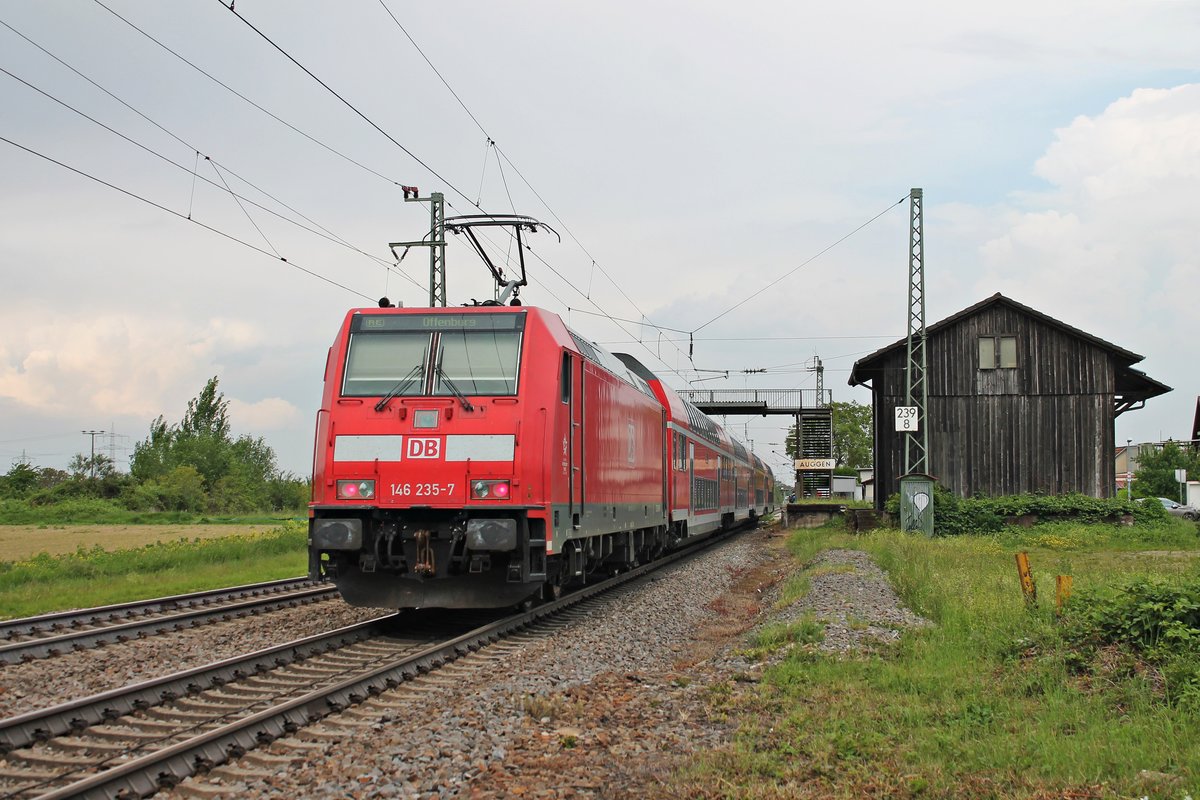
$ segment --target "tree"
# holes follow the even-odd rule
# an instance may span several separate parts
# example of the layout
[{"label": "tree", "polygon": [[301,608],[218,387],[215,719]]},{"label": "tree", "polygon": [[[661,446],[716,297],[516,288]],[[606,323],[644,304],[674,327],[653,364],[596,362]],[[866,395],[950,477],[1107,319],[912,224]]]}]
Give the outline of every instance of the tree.
[{"label": "tree", "polygon": [[1161,448],[1143,447],[1138,456],[1138,468],[1133,485],[1133,492],[1140,497],[1162,497],[1178,499],[1180,488],[1175,476],[1175,470],[1181,468],[1186,470],[1189,479],[1200,478],[1200,453],[1194,450],[1181,448],[1177,442],[1167,441]]},{"label": "tree", "polygon": [[[831,403],[833,435],[832,454],[837,468],[856,468],[870,466],[873,459],[873,449],[872,410],[870,406],[861,404],[854,401]],[[786,452],[793,458],[798,458],[796,426],[792,425],[786,440]]]},{"label": "tree", "polygon": [[68,468],[75,479],[104,479],[115,473],[115,464],[110,457],[102,453],[98,453],[89,456],[82,453],[77,453],[68,464]]},{"label": "tree", "polygon": [[8,473],[4,476],[3,489],[3,495],[11,497],[23,497],[38,485],[39,471],[26,459],[22,458],[14,461]]},{"label": "tree", "polygon": [[[174,490],[157,496],[169,507],[194,506],[198,502],[191,474],[198,475],[209,511],[248,511],[267,507],[272,501],[271,482],[279,477],[275,454],[261,437],[242,436],[233,439],[228,414],[229,401],[218,390],[218,378],[213,376],[198,396],[189,401],[186,412],[178,425],[169,425],[161,415],[152,422],[148,438],[136,444],[131,459],[131,474],[140,483]],[[142,492],[136,502],[144,506],[154,494]],[[192,473],[178,471],[186,466]]]}]

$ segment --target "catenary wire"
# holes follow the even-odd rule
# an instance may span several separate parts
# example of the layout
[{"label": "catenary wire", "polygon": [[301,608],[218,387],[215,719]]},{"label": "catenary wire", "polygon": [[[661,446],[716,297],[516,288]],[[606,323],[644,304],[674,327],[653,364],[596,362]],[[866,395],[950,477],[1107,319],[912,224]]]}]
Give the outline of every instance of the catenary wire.
[{"label": "catenary wire", "polygon": [[[478,209],[483,209],[452,183],[414,154],[321,79],[284,49],[235,10],[232,3],[227,4],[221,0],[217,0],[221,5],[232,12],[241,21],[304,72],[375,129],[412,158],[433,175],[444,183],[467,202]],[[555,274],[574,288],[576,288],[560,274],[555,270]],[[549,266],[546,261],[538,256],[539,260]],[[453,203],[448,203],[453,210]]]},{"label": "catenary wire", "polygon": [[217,78],[106,5],[100,0],[92,0],[97,4],[140,34],[215,83],[281,124],[329,152],[371,174],[397,187],[402,186],[401,182],[375,170],[297,127]]},{"label": "catenary wire", "polygon": [[[417,42],[383,0],[378,1],[395,24],[401,31],[442,83],[488,140],[491,146],[495,151],[502,178],[511,206],[512,200],[504,173],[501,159],[506,162],[580,249],[629,303],[645,320],[649,320],[648,316],[612,277],[587,249],[568,226],[525,177],[508,156],[501,149],[494,139],[425,53]],[[590,291],[580,294],[591,303]],[[671,344],[682,357],[683,351],[676,345]],[[660,362],[669,367],[660,357]],[[595,306],[603,312],[604,308]],[[616,319],[605,313],[611,319]]]},{"label": "catenary wire", "polygon": [[871,224],[908,199],[908,195],[906,195],[851,231],[821,250],[798,265],[732,306],[694,329],[693,333],[701,330],[759,295],[817,259],[858,232]]},{"label": "catenary wire", "polygon": [[195,224],[209,231],[283,263],[322,281],[374,303],[374,299],[343,284],[304,267],[297,263],[281,256],[276,256],[265,250],[217,228],[199,221],[133,192],[57,160],[52,157],[0,135],[0,140],[28,153],[57,165],[65,169],[188,222]]},{"label": "catenary wire", "polygon": [[[43,46],[2,20],[0,24],[38,50],[165,134],[190,150],[194,151],[198,158],[201,154],[200,149],[164,126]],[[221,169],[316,227],[321,229],[338,241],[381,263],[388,262],[351,245],[345,239],[312,219],[224,164],[211,160]]]},{"label": "catenary wire", "polygon": [[467,202],[475,205],[468,196],[450,181],[405,146],[344,97],[295,58],[291,54],[238,12],[235,9],[233,1],[227,3],[222,0],[216,0],[219,4],[228,10],[254,32],[352,111],[436,178],[441,181]]},{"label": "catenary wire", "polygon": [[[698,343],[705,342],[744,342],[777,341],[804,341],[837,340],[896,339],[896,336],[872,335],[834,335],[830,336],[751,337],[697,337],[692,340]],[[609,342],[597,342],[601,345],[632,343],[625,341],[613,341]],[[689,339],[679,339],[671,340],[664,338],[663,341],[685,342]],[[647,324],[647,326],[662,329],[667,329],[656,325]]]},{"label": "catenary wire", "polygon": [[[391,269],[395,266],[389,261],[373,255],[353,245],[266,192],[259,187],[197,150],[195,152],[211,163],[223,182],[219,184],[204,176],[199,176],[196,171],[137,141],[9,71],[1,66],[0,71],[16,81],[129,143],[185,172],[191,173],[193,177],[230,194],[250,219],[252,225],[266,238],[257,224],[242,205],[243,200],[257,208],[282,220],[329,241],[352,250],[395,272],[419,288],[420,284],[404,273]],[[317,230],[300,223],[232,190],[221,174],[221,168],[227,172],[299,216],[322,230]],[[190,149],[192,146],[145,115],[138,112],[97,84],[97,87],[128,107]],[[191,218],[190,211],[185,217]]]}]

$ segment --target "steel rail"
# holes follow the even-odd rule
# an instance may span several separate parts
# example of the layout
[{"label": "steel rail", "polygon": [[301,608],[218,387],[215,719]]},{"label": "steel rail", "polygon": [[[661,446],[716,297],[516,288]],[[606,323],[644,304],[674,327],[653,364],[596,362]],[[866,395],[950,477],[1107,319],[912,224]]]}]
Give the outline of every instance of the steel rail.
[{"label": "steel rail", "polygon": [[48,630],[60,630],[66,627],[77,627],[88,624],[103,624],[118,618],[138,616],[219,601],[234,597],[255,596],[262,594],[289,590],[313,583],[306,576],[264,582],[95,607],[59,611],[33,616],[0,621],[0,639],[10,640],[20,636],[37,636]]},{"label": "steel rail", "polygon": [[336,588],[328,585],[313,585],[307,581],[308,587],[293,591],[280,590],[267,595],[231,603],[209,604],[187,610],[147,617],[130,621],[45,636],[38,638],[0,644],[0,663],[15,663],[114,642],[177,630],[202,624],[214,618],[234,618],[283,607],[314,602],[336,596]]},{"label": "steel rail", "polygon": [[47,740],[56,736],[79,733],[92,725],[108,723],[130,713],[223,685],[270,669],[289,665],[315,655],[371,638],[379,634],[382,627],[400,615],[392,614],[324,633],[317,634],[190,669],[39,710],[0,720],[0,755]]},{"label": "steel rail", "polygon": [[145,797],[200,770],[211,768],[245,752],[319,720],[430,671],[605,592],[641,578],[689,556],[738,532],[731,531],[706,537],[696,544],[601,582],[577,590],[564,597],[508,617],[339,682],[212,729],[158,751],[107,766],[106,770],[38,796],[43,800],[63,800],[73,798]]}]

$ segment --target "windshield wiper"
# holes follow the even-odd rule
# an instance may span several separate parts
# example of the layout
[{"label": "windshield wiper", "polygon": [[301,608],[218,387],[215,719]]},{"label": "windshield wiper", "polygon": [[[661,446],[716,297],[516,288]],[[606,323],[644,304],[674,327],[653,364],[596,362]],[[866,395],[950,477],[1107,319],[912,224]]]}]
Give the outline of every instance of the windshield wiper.
[{"label": "windshield wiper", "polygon": [[375,409],[378,413],[384,411],[391,399],[402,393],[415,378],[423,372],[424,364],[418,364],[411,369],[407,375],[398,382],[385,394],[380,399],[375,405]]},{"label": "windshield wiper", "polygon": [[456,385],[445,372],[439,363],[436,366],[436,373],[441,378],[442,382],[460,401],[465,412],[471,412],[475,409],[466,396]]}]

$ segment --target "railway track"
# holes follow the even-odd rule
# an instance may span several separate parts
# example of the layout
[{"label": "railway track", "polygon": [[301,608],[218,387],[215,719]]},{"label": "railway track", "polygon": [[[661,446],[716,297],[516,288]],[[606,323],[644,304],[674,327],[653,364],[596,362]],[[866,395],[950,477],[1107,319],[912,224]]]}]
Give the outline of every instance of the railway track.
[{"label": "railway track", "polygon": [[240,769],[221,765],[262,745],[275,744],[276,752],[251,753],[247,758],[268,765],[289,762],[327,737],[339,737],[379,716],[378,708],[400,708],[412,703],[400,694],[422,684],[458,681],[457,672],[505,658],[505,648],[524,646],[519,641],[500,642],[503,638],[551,631],[598,596],[696,552],[694,548],[582,589],[553,602],[482,625],[440,633],[451,617],[467,623],[462,614],[447,616],[394,615],[0,722],[0,798],[145,797],[199,771]]},{"label": "railway track", "polygon": [[305,578],[293,578],[268,582],[87,609],[60,612],[0,622],[0,663],[16,663],[185,628],[220,620],[245,616],[285,607],[301,605],[335,597],[336,589],[332,586],[317,584]]}]

